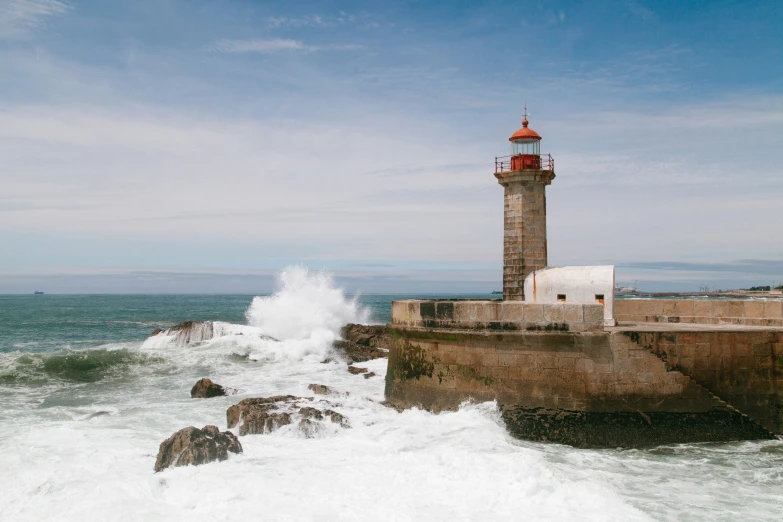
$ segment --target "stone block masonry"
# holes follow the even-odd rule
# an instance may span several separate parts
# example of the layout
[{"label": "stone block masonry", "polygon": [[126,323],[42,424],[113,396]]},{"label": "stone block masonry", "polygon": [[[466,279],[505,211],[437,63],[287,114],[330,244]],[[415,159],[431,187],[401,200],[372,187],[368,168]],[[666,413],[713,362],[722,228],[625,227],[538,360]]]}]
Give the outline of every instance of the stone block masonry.
[{"label": "stone block masonry", "polygon": [[546,197],[545,188],[555,176],[552,171],[514,171],[495,174],[499,182],[504,188],[504,233],[503,300],[520,301],[524,300],[524,278],[533,271],[547,267]]},{"label": "stone block masonry", "polygon": [[697,382],[722,400],[746,414],[774,433],[783,433],[783,331],[748,330],[744,331],[658,332],[622,332],[640,348],[655,355],[664,362],[669,370],[681,372]]},{"label": "stone block masonry", "polygon": [[707,300],[685,299],[616,299],[614,305],[614,313],[616,321],[637,323],[648,322],[702,324],[759,326],[768,327],[783,327],[783,300],[778,299],[758,300]]}]

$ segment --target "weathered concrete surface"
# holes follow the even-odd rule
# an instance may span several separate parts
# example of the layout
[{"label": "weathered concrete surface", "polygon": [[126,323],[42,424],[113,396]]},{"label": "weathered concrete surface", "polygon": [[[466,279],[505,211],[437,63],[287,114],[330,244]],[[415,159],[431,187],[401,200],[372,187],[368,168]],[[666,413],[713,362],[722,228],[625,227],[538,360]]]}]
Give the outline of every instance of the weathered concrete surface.
[{"label": "weathered concrete surface", "polygon": [[547,266],[546,201],[545,188],[555,176],[553,171],[530,170],[495,173],[499,183],[504,187],[504,237],[503,296],[505,300],[524,301],[524,280],[529,273]]},{"label": "weathered concrete surface", "polygon": [[652,323],[656,322],[682,324],[716,324],[770,327],[783,327],[783,299],[753,300],[683,299],[616,299],[615,304],[615,319],[619,322]]},{"label": "weathered concrete surface", "polygon": [[603,329],[604,321],[604,307],[600,304],[580,304],[562,303],[540,304],[517,301],[483,300],[467,300],[401,300],[392,302],[392,324],[396,326],[442,328],[465,330],[526,331],[599,331]]},{"label": "weathered concrete surface", "polygon": [[749,416],[774,433],[783,433],[783,331],[763,331],[746,329],[733,331],[667,332],[623,332],[626,336],[639,346],[659,357],[670,370],[678,371],[694,380],[718,397]]},{"label": "weathered concrete surface", "polygon": [[[625,446],[678,442],[717,441],[770,438],[774,435],[762,426],[768,417],[757,419],[749,417],[681,371],[660,358],[655,347],[643,343],[631,332],[510,332],[462,331],[426,328],[393,327],[386,384],[387,402],[398,408],[419,406],[435,411],[457,408],[464,400],[497,400],[502,409],[510,432],[518,437],[567,443],[582,447]],[[742,388],[738,373],[735,385]]]}]

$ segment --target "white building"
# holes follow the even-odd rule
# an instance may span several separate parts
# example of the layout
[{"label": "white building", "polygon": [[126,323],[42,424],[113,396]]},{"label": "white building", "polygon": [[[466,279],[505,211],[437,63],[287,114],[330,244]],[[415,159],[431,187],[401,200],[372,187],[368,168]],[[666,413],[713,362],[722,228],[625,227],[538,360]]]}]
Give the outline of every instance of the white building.
[{"label": "white building", "polygon": [[615,279],[615,272],[613,264],[605,266],[581,266],[549,267],[533,271],[525,277],[524,288],[524,302],[546,304],[563,303],[588,304],[597,302],[604,305],[604,323],[607,327],[616,325],[613,312]]}]

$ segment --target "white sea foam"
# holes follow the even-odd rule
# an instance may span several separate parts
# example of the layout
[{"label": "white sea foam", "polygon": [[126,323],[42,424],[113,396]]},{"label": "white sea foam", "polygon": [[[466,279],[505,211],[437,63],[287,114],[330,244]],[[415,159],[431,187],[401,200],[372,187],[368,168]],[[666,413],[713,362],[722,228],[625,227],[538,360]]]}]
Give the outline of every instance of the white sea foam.
[{"label": "white sea foam", "polygon": [[[592,520],[596,521],[778,519],[783,499],[779,442],[669,447],[662,450],[592,451],[512,440],[504,430],[495,403],[465,404],[459,411],[435,415],[415,409],[399,413],[382,405],[386,360],[361,363],[379,376],[368,379],[348,373],[344,364],[319,362],[342,323],[366,318],[355,302],[345,299],[327,276],[296,269],[284,273],[279,291],[268,298],[256,298],[248,311],[248,325],[219,324],[220,335],[186,347],[161,337],[123,349],[141,351],[140,363],[92,383],[73,382],[7,401],[14,388],[0,388],[0,482],[0,514],[7,520],[253,520],[444,520]],[[220,463],[171,469],[155,474],[152,470],[159,443],[181,427],[214,424],[225,429],[225,409],[243,398],[287,394],[313,397],[313,406],[333,409],[349,418],[350,430],[332,426],[314,439],[304,439],[293,425],[271,434],[240,437],[245,452]],[[236,396],[199,400],[189,399],[189,388],[204,375],[242,392]],[[313,396],[306,385],[322,383],[343,394],[332,396]]]}]

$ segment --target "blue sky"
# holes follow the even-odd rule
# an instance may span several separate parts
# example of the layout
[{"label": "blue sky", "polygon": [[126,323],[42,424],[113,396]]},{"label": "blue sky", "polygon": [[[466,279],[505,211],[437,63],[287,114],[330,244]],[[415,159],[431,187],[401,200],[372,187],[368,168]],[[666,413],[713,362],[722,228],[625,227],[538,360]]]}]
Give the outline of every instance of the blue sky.
[{"label": "blue sky", "polygon": [[532,126],[543,136],[542,150],[555,156],[557,177],[547,192],[550,265],[615,263],[619,280],[650,289],[694,289],[706,285],[723,288],[783,281],[783,176],[783,43],[779,31],[783,2],[642,2],[261,2],[0,0],[0,292],[28,292],[32,286],[60,292],[199,291],[269,291],[274,272],[292,263],[333,270],[349,291],[479,291],[500,288],[502,256],[502,189],[493,177],[493,156],[508,154],[508,136],[519,127],[521,107],[527,101]]}]

